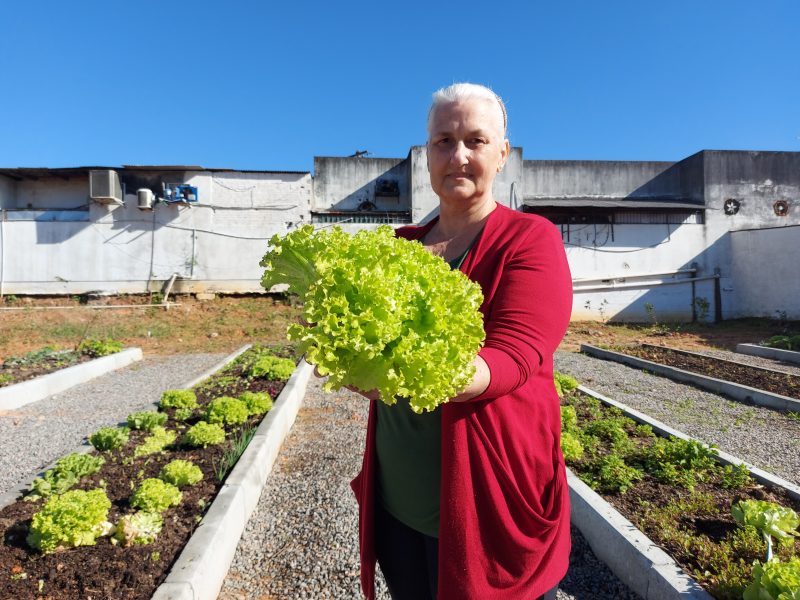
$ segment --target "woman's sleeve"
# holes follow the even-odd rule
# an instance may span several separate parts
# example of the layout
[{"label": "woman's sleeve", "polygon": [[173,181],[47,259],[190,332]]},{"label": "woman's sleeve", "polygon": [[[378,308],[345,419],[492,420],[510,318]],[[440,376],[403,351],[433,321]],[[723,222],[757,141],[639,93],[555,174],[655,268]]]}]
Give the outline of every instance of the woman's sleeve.
[{"label": "woman's sleeve", "polygon": [[542,365],[544,356],[552,356],[566,332],[572,308],[572,286],[571,277],[561,237],[556,227],[545,220],[534,225],[527,236],[507,259],[485,321],[486,341],[479,354],[488,365],[491,378],[487,389],[473,400],[493,398],[510,393],[525,383]]}]

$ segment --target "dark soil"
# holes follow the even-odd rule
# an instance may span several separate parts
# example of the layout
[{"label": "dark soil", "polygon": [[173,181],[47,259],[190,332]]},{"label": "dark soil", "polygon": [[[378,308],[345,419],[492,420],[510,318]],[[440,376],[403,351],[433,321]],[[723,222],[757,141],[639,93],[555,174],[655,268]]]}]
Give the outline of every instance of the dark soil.
[{"label": "dark soil", "polygon": [[743,385],[793,398],[800,399],[800,377],[794,375],[747,365],[731,361],[709,357],[670,348],[650,345],[641,345],[637,347],[625,347],[622,352],[643,359],[703,375]]},{"label": "dark soil", "polygon": [[[98,473],[81,481],[75,489],[93,489],[105,481],[107,494],[112,503],[108,519],[114,524],[122,514],[133,512],[128,503],[134,485],[145,478],[155,477],[166,463],[178,458],[191,460],[201,468],[204,477],[198,484],[182,489],[183,498],[179,506],[167,510],[163,515],[164,528],[152,544],[127,547],[113,545],[108,537],[99,538],[96,545],[64,550],[45,555],[29,548],[25,542],[33,514],[42,508],[43,501],[27,502],[20,500],[0,510],[0,598],[20,600],[148,600],[162,582],[222,485],[215,471],[222,455],[229,444],[196,449],[178,446],[165,453],[145,456],[123,465],[124,458],[132,457],[133,449],[148,434],[134,430],[127,445],[118,451],[103,454],[107,461]],[[243,375],[248,361],[247,355],[196,389],[200,406],[219,396],[236,396],[245,391],[267,391],[275,399],[285,384],[261,379],[248,379]],[[254,417],[241,429],[257,426],[262,417]],[[177,426],[171,415],[166,427],[174,430]],[[237,429],[228,429],[227,440],[235,437]],[[187,427],[197,422],[196,418],[186,422]]]},{"label": "dark soil", "polygon": [[33,362],[20,364],[10,359],[0,365],[0,387],[8,386],[28,380],[89,361],[95,357],[68,351],[60,355],[49,355]]}]

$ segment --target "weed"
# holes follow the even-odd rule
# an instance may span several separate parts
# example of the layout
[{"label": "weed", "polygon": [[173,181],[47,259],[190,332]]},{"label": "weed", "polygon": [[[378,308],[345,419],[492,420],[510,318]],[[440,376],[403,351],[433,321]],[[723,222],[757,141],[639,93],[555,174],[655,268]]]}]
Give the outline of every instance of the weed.
[{"label": "weed", "polygon": [[698,321],[703,322],[707,320],[709,314],[710,308],[710,302],[704,297],[695,297],[693,304],[696,311],[696,317]]},{"label": "weed", "polygon": [[222,482],[239,459],[246,449],[256,432],[255,427],[249,427],[241,430],[232,440],[230,447],[225,451],[220,459],[214,466],[214,470],[217,477],[218,481]]}]

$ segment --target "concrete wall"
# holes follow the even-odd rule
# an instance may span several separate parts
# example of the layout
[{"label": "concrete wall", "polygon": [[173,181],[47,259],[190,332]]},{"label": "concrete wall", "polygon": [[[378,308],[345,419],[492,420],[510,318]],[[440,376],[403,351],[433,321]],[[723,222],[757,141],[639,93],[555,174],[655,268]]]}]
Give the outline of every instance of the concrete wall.
[{"label": "concrete wall", "polygon": [[15,208],[16,206],[11,204],[16,201],[15,188],[16,181],[6,176],[0,175],[0,209],[7,208]]},{"label": "concrete wall", "polygon": [[[312,209],[316,211],[335,210],[357,210],[361,203],[370,202],[375,205],[377,210],[398,211],[410,211],[408,160],[390,158],[346,157],[314,157],[314,178],[313,182],[314,198]],[[376,181],[380,179],[398,182],[399,197],[375,196]]]},{"label": "concrete wall", "polygon": [[736,231],[731,233],[731,245],[733,260],[733,278],[737,289],[734,316],[740,317],[753,316],[777,318],[784,317],[795,320],[800,320],[800,263],[797,256],[797,251],[800,247],[800,225],[765,229]]},{"label": "concrete wall", "polygon": [[[175,273],[180,279],[175,283],[174,291],[260,291],[260,259],[267,250],[267,241],[274,233],[282,233],[307,221],[311,202],[311,174],[204,172],[159,173],[138,171],[132,174],[120,173],[128,192],[124,206],[110,206],[93,203],[84,211],[32,210],[4,211],[1,254],[3,262],[2,291],[7,294],[69,294],[99,291],[133,293],[157,290]],[[153,211],[142,211],[137,208],[135,189],[148,184],[155,189],[160,179],[198,186],[199,203],[186,205],[157,203]],[[41,178],[25,184],[27,197],[56,206],[73,202],[81,193],[77,186],[56,178]],[[84,204],[88,191],[88,177],[83,192]],[[63,187],[66,200],[57,194]]]},{"label": "concrete wall", "polygon": [[526,198],[545,197],[568,197],[572,196],[623,197],[634,195],[638,197],[659,196],[675,196],[680,194],[680,182],[677,171],[671,169],[675,163],[666,162],[579,161],[524,160],[524,189]]}]

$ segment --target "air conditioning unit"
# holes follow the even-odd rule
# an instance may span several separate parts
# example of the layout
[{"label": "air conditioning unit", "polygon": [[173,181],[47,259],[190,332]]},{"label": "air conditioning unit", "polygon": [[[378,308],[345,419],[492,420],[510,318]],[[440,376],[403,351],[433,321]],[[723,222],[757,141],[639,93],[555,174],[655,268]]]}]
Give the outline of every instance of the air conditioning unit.
[{"label": "air conditioning unit", "polygon": [[106,204],[122,205],[124,203],[121,184],[117,172],[112,170],[92,170],[90,173],[90,190],[89,195],[91,200],[101,203]]}]

